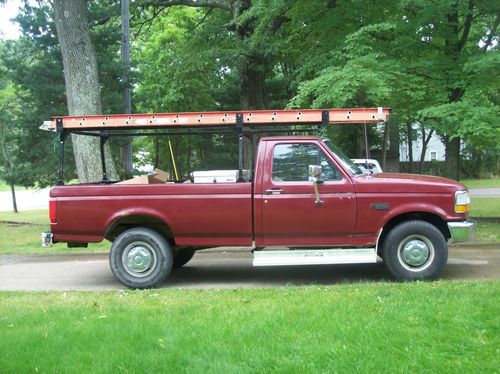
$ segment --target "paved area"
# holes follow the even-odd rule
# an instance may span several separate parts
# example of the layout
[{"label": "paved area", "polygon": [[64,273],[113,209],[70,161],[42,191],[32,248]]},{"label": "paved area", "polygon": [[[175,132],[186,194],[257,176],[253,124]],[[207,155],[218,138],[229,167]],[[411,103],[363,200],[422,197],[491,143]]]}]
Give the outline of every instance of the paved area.
[{"label": "paved area", "polygon": [[[48,205],[50,188],[43,188],[45,189],[30,190],[20,189],[16,189],[16,199],[18,210],[48,209]],[[2,191],[0,194],[0,211],[13,211],[12,199],[11,191]]]},{"label": "paved area", "polygon": [[[175,270],[161,287],[166,288],[236,288],[277,287],[291,284],[295,285],[332,284],[365,281],[390,281],[391,277],[382,264],[364,265],[326,265],[289,267],[252,267],[252,254],[247,251],[230,251],[198,252],[191,262],[181,269]],[[115,280],[109,268],[107,254],[70,255],[28,255],[0,256],[0,290],[117,290],[125,288]],[[442,279],[462,279],[473,280],[500,279],[500,244],[497,248],[479,249],[471,247],[451,248],[449,261],[441,276]]]},{"label": "paved area", "polygon": [[499,198],[500,196],[500,187],[495,187],[493,188],[475,188],[469,189],[469,190],[471,197],[482,198]]}]

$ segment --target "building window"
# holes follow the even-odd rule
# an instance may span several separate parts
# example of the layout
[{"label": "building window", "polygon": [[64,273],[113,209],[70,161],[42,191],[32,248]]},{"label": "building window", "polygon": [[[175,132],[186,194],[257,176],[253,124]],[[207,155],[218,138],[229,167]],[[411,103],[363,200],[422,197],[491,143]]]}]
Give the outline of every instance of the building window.
[{"label": "building window", "polygon": [[431,151],[430,154],[430,160],[432,161],[436,161],[438,156],[438,152],[436,151]]}]

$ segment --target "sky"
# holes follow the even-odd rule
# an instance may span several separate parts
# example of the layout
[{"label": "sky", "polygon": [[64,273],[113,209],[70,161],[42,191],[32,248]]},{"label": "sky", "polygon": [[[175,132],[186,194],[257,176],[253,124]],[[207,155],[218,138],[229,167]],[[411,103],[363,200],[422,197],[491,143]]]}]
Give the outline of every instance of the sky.
[{"label": "sky", "polygon": [[21,4],[21,0],[8,0],[4,6],[0,6],[0,39],[6,40],[9,39],[17,39],[20,34],[17,25],[11,22],[10,19],[15,17]]}]

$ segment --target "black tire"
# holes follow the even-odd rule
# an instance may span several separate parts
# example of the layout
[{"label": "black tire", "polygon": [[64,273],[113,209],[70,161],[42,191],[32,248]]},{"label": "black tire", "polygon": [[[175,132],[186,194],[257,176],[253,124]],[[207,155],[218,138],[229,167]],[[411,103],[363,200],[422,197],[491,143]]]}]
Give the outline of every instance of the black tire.
[{"label": "black tire", "polygon": [[444,235],[433,225],[425,221],[417,220],[411,220],[399,224],[390,230],[383,242],[382,247],[382,257],[388,269],[394,277],[400,280],[427,280],[436,278],[447,262],[448,256],[448,248]]},{"label": "black tire", "polygon": [[138,227],[126,230],[117,237],[113,243],[110,253],[109,258],[111,270],[114,275],[121,283],[130,288],[139,289],[150,288],[155,286],[162,282],[170,274],[173,264],[173,253],[166,239],[157,232],[151,229]]},{"label": "black tire", "polygon": [[173,269],[177,269],[183,266],[189,262],[193,257],[196,251],[195,248],[187,247],[188,248],[184,248],[177,250],[179,251],[174,252],[173,267]]}]

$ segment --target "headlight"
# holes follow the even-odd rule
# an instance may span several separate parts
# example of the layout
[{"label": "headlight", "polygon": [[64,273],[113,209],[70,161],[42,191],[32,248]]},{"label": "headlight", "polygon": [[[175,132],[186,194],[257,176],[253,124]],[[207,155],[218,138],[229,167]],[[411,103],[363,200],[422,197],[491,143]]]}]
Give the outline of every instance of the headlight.
[{"label": "headlight", "polygon": [[466,213],[469,211],[470,205],[470,201],[469,192],[467,191],[458,191],[456,192],[455,193],[455,213]]}]

